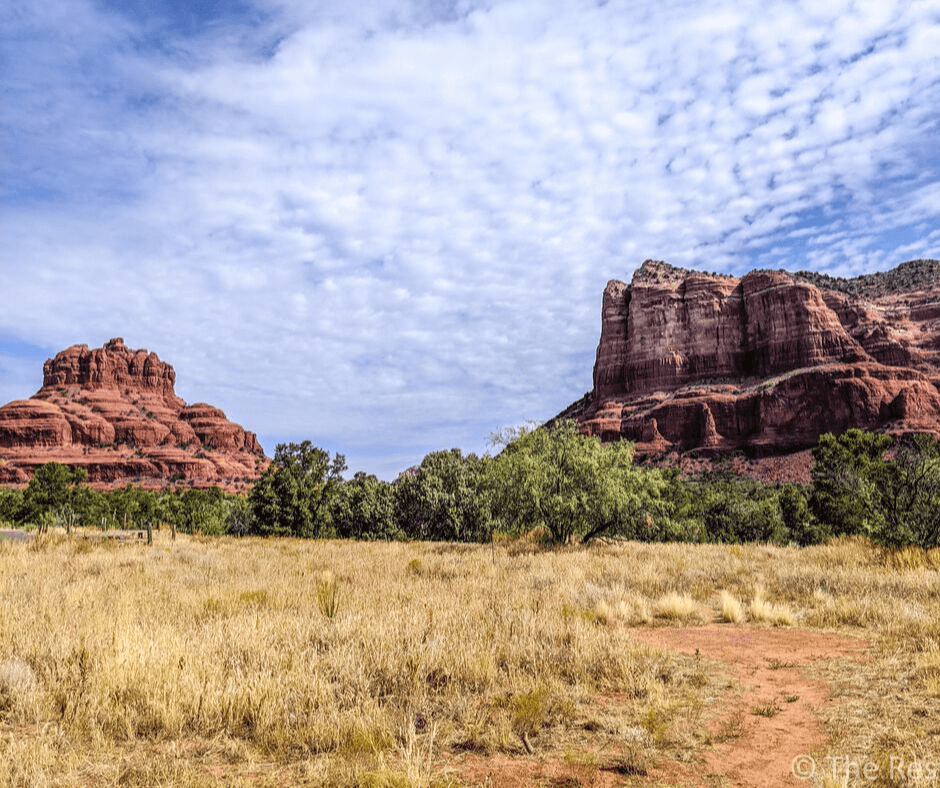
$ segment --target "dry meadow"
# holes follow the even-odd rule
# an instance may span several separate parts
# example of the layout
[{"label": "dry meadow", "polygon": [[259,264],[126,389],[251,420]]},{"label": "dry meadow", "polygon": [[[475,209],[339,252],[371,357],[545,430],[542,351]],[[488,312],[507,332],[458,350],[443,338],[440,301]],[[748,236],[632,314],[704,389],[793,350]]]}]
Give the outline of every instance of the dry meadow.
[{"label": "dry meadow", "polygon": [[[664,764],[694,772],[716,746],[730,746],[755,715],[774,716],[777,704],[715,727],[736,687],[720,664],[702,654],[645,644],[635,632],[663,627],[693,633],[706,624],[735,631],[833,632],[862,639],[864,658],[837,656],[812,663],[813,678],[828,685],[829,699],[814,710],[827,737],[814,752],[817,760],[842,753],[869,760],[940,758],[940,555],[911,551],[888,554],[858,539],[813,548],[619,543],[549,551],[525,540],[488,545],[192,538],[159,532],[153,546],[53,535],[20,543],[0,542],[0,785],[42,786],[500,786],[500,774],[524,773],[518,784],[557,786],[684,784]],[[807,785],[902,785],[884,770],[877,779],[817,774]],[[927,772],[904,776],[906,786],[936,785]]]}]

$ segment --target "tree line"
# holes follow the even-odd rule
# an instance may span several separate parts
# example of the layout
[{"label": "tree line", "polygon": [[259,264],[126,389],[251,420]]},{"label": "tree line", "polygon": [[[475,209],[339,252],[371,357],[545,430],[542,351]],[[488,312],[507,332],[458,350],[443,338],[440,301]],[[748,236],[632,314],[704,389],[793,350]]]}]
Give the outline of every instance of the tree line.
[{"label": "tree line", "polygon": [[914,545],[929,549],[940,546],[940,444],[930,435],[912,435],[895,442],[890,436],[853,429],[840,435],[824,434],[815,449],[811,484],[765,483],[719,469],[686,478],[677,471],[634,464],[632,443],[606,442],[581,434],[572,420],[539,428],[510,430],[494,437],[503,449],[497,456],[479,456],[454,449],[429,453],[420,465],[391,482],[360,472],[344,480],[347,465],[342,454],[331,455],[308,441],[278,445],[273,461],[245,498],[218,490],[145,491],[130,486],[107,494],[89,489],[83,471],[51,463],[40,468],[25,490],[0,490],[0,522],[95,526],[168,522],[191,533],[327,538],[406,539],[487,542],[499,534],[537,533],[547,542],[560,544],[615,537],[648,541],[818,543],[835,536],[860,534],[889,547]]},{"label": "tree line", "polygon": [[0,523],[37,528],[60,527],[68,531],[75,527],[109,529],[129,529],[157,528],[165,522],[184,532],[217,536],[232,533],[248,533],[248,524],[251,514],[247,498],[226,493],[216,486],[205,490],[192,488],[148,490],[128,484],[124,488],[112,491],[97,491],[88,486],[86,470],[50,461],[39,467],[25,489],[0,488]]}]

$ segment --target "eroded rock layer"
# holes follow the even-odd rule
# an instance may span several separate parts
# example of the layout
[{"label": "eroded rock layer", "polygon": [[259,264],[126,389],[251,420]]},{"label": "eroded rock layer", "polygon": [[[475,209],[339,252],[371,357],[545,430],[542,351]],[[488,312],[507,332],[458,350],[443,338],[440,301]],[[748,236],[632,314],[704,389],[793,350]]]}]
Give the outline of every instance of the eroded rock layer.
[{"label": "eroded rock layer", "polygon": [[593,392],[571,410],[586,431],[606,439],[625,438],[637,442],[638,454],[658,454],[672,450],[706,455],[741,450],[753,457],[800,451],[815,444],[821,433],[857,427],[896,433],[924,431],[940,434],[940,266],[936,261],[913,261],[886,273],[846,280],[777,271],[755,271],[741,278],[678,269],[661,262],[647,261],[636,271],[631,284],[611,280],[603,295],[601,336],[596,357]]},{"label": "eroded rock layer", "polygon": [[85,468],[94,486],[113,486],[131,482],[157,487],[170,481],[204,487],[216,484],[230,490],[245,489],[260,474],[267,462],[255,434],[228,420],[222,410],[203,403],[188,405],[174,392],[175,371],[154,353],[130,349],[118,338],[97,349],[75,344],[44,363],[43,387],[29,399],[14,401],[0,408],[0,483],[27,483],[36,467],[51,460]]}]

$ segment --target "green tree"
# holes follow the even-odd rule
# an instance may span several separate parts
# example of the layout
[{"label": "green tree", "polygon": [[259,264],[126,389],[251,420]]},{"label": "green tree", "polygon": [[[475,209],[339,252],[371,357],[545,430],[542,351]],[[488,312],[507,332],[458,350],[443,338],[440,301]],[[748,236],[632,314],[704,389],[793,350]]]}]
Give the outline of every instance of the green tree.
[{"label": "green tree", "polygon": [[820,543],[831,537],[832,533],[825,524],[820,523],[814,516],[809,505],[809,486],[786,483],[781,486],[778,493],[778,498],[783,524],[789,539],[802,546],[806,546]]},{"label": "green tree", "polygon": [[187,488],[175,492],[169,504],[169,511],[164,510],[164,519],[174,523],[178,530],[188,533],[196,533],[212,536],[224,535],[228,529],[229,497],[217,485],[206,489]]},{"label": "green tree", "polygon": [[834,535],[860,534],[871,537],[884,531],[884,512],[880,499],[879,476],[883,470],[885,453],[892,443],[890,436],[868,432],[853,428],[838,436],[828,433],[821,436],[813,454],[811,509],[818,521]]},{"label": "green tree", "polygon": [[873,468],[872,473],[881,506],[883,525],[874,531],[873,537],[886,546],[895,547],[911,544],[927,549],[940,547],[940,443],[928,434],[908,435],[900,441],[894,458]]},{"label": "green tree", "polygon": [[395,515],[395,494],[393,485],[372,475],[360,471],[355,474],[353,478],[339,487],[331,506],[331,520],[337,536],[344,538],[379,540],[387,540],[403,538],[404,534],[399,527]]},{"label": "green tree", "polygon": [[581,434],[573,421],[564,420],[522,435],[508,445],[493,464],[492,473],[496,512],[506,528],[512,533],[543,525],[557,544],[579,539],[583,544],[606,534],[636,535],[649,530],[664,513],[661,497],[669,483],[660,472],[640,470],[632,465],[633,444],[621,441],[602,444],[599,439]]},{"label": "green tree", "polygon": [[345,458],[337,452],[331,461],[328,453],[307,441],[301,443],[278,444],[272,463],[251,489],[249,500],[253,516],[253,532],[264,536],[288,536],[315,537],[332,536],[332,530],[329,518],[331,501],[342,481],[342,474],[347,468]]},{"label": "green tree", "polygon": [[53,516],[65,507],[70,507],[77,488],[87,482],[87,472],[81,467],[74,468],[55,462],[50,462],[38,467],[24,492],[23,507],[25,518],[32,521],[38,522],[43,515]]},{"label": "green tree", "polygon": [[16,488],[0,488],[0,523],[13,524],[19,522],[23,513],[24,505],[24,501],[23,490]]},{"label": "green tree", "polygon": [[225,522],[225,532],[235,536],[245,536],[253,531],[253,515],[250,503],[246,496],[238,495],[226,496],[228,505]]},{"label": "green tree", "polygon": [[784,543],[788,541],[788,533],[785,527],[780,505],[774,490],[771,486],[749,480],[740,482],[706,482],[701,488],[694,507],[704,523],[707,541],[727,543],[752,542],[769,542]]},{"label": "green tree", "polygon": [[107,493],[110,515],[109,519],[116,527],[134,529],[144,528],[148,522],[153,526],[165,518],[162,496],[158,492],[141,488],[128,483],[124,488]]},{"label": "green tree", "polygon": [[110,504],[110,494],[95,490],[86,485],[81,485],[75,489],[72,499],[72,505],[76,512],[78,523],[85,527],[100,527],[103,518],[107,524],[111,521],[113,515]]},{"label": "green tree", "polygon": [[464,456],[459,448],[428,453],[415,473],[401,475],[394,486],[396,519],[399,527],[409,538],[432,540],[467,541],[489,541],[492,529],[486,480],[486,466],[489,461],[472,453]]}]

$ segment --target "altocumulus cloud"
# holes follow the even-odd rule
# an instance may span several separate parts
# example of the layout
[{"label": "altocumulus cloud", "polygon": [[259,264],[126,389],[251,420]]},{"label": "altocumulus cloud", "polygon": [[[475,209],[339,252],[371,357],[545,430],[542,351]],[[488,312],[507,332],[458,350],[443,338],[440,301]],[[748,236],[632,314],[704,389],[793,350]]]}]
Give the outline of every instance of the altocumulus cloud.
[{"label": "altocumulus cloud", "polygon": [[800,2],[781,0],[594,2],[572,0],[299,2],[116,2],[11,0],[0,13],[3,150],[0,341],[0,395],[4,401],[33,393],[44,356],[75,341],[98,345],[114,334],[157,351],[177,367],[181,396],[217,403],[266,442],[308,439],[347,454],[351,465],[389,477],[435,448],[485,449],[486,434],[500,425],[550,416],[589,388],[602,288],[609,278],[626,278],[645,257],[737,274],[758,266],[858,274],[939,252],[940,13],[932,0]]}]

